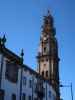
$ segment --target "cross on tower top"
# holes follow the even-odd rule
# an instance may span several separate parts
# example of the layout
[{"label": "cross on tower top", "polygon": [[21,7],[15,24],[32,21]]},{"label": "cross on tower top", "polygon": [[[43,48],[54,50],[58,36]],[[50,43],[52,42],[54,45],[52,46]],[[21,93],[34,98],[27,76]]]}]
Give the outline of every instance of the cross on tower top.
[{"label": "cross on tower top", "polygon": [[50,10],[49,9],[47,13],[49,17],[50,14]]}]

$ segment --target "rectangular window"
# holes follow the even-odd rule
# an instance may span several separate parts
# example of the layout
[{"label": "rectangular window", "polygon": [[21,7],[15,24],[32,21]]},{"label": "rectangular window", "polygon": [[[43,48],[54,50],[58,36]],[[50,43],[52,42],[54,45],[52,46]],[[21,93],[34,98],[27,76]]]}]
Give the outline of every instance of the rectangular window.
[{"label": "rectangular window", "polygon": [[22,98],[22,100],[26,100],[26,95],[27,94],[23,93]]},{"label": "rectangular window", "polygon": [[43,92],[45,97],[45,88],[43,86]]},{"label": "rectangular window", "polygon": [[30,99],[27,100],[32,100],[32,97],[31,96],[27,97]]},{"label": "rectangular window", "polygon": [[52,100],[56,100],[56,98],[54,94],[53,93],[51,94]]},{"label": "rectangular window", "polygon": [[38,100],[38,98],[34,98],[34,100]]},{"label": "rectangular window", "polygon": [[4,100],[4,90],[1,90],[0,88],[0,100]]},{"label": "rectangular window", "polygon": [[14,94],[12,94],[12,100],[16,100],[16,95]]},{"label": "rectangular window", "polygon": [[51,91],[49,91],[49,98],[51,98]]},{"label": "rectangular window", "polygon": [[48,71],[46,71],[46,77],[48,77]]},{"label": "rectangular window", "polygon": [[18,65],[13,62],[14,63],[7,61],[6,63],[6,67],[5,78],[12,82],[16,83],[18,80]]},{"label": "rectangular window", "polygon": [[32,85],[32,80],[29,80],[29,86],[31,89]]},{"label": "rectangular window", "polygon": [[25,78],[27,77],[23,77],[23,85],[26,86],[27,79]]}]

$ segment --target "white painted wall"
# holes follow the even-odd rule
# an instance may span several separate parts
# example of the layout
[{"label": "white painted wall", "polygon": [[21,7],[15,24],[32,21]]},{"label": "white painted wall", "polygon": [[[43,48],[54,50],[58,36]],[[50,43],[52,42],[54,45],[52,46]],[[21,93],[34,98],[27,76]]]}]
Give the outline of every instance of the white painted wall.
[{"label": "white painted wall", "polygon": [[17,95],[16,96],[16,99],[19,100],[19,96],[20,92],[19,94],[20,88],[20,78],[19,80],[21,71],[19,68],[18,75],[18,79],[17,83],[13,83],[9,81],[6,79],[5,78],[6,64],[6,60],[8,59],[4,58],[3,65],[2,79],[2,84],[1,88],[5,91],[5,97],[4,95],[5,99],[6,100],[11,100],[12,93],[13,94]]}]

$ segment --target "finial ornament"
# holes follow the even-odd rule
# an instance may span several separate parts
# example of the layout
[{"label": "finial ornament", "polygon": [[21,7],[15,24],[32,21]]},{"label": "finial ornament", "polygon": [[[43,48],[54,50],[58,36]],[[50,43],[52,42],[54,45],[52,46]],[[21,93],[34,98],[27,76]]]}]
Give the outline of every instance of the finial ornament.
[{"label": "finial ornament", "polygon": [[5,34],[2,39],[1,39],[3,47],[4,45],[5,47],[6,39]]},{"label": "finial ornament", "polygon": [[21,51],[21,57],[25,56],[24,55],[23,48]]},{"label": "finial ornament", "polygon": [[23,60],[24,52],[22,48],[21,53],[21,62],[23,65]]},{"label": "finial ornament", "polygon": [[0,46],[1,44],[1,37],[0,39]]},{"label": "finial ornament", "polygon": [[0,44],[1,46],[5,46],[6,40],[5,34],[2,39],[0,36]]}]

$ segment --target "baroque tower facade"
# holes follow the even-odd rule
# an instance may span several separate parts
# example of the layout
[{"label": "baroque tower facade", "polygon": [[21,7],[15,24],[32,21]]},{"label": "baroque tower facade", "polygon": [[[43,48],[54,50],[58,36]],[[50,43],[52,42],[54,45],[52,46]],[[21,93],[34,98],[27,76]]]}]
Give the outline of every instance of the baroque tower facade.
[{"label": "baroque tower facade", "polygon": [[38,73],[48,80],[52,86],[55,90],[56,92],[57,100],[60,100],[59,84],[59,64],[58,49],[58,45],[56,37],[55,38],[56,32],[54,27],[54,23],[53,18],[49,11],[48,12],[47,16],[44,16],[44,23],[42,27],[42,32],[40,38],[40,42],[38,54],[37,58],[38,62]]}]

